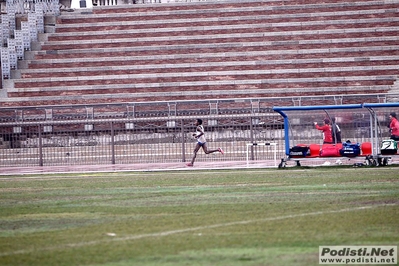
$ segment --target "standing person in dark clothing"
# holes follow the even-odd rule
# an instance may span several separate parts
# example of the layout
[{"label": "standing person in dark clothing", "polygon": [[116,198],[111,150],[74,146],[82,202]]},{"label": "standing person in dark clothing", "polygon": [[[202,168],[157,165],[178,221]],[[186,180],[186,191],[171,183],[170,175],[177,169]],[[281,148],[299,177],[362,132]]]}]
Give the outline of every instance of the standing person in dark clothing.
[{"label": "standing person in dark clothing", "polygon": [[336,119],[334,116],[332,119],[332,140],[334,144],[341,143],[342,143],[341,133],[341,129],[340,128],[336,123]]}]

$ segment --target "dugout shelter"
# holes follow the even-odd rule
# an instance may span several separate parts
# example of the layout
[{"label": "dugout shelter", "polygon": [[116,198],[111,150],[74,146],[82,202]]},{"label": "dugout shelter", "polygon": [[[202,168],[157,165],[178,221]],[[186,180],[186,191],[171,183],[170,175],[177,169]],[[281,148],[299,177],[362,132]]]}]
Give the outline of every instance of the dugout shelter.
[{"label": "dugout shelter", "polygon": [[[360,160],[369,165],[387,165],[390,160],[398,154],[386,156],[381,154],[381,142],[385,139],[389,139],[390,134],[387,126],[389,123],[389,112],[395,112],[399,114],[399,103],[365,103],[361,104],[331,105],[307,106],[279,106],[273,107],[273,110],[280,114],[284,119],[284,131],[285,153],[286,157],[282,159],[279,168],[284,167],[288,161],[295,161],[299,167],[302,161],[331,160],[339,161],[346,160],[353,162]],[[329,144],[324,144],[324,133],[316,128],[315,121],[319,125],[323,125],[325,120],[329,121],[332,129],[333,143]],[[352,146],[359,146],[359,154],[346,154],[342,151],[350,144]],[[305,147],[303,154],[298,154],[292,151],[299,147]],[[341,139],[339,140],[337,136],[337,130],[341,130]]]}]

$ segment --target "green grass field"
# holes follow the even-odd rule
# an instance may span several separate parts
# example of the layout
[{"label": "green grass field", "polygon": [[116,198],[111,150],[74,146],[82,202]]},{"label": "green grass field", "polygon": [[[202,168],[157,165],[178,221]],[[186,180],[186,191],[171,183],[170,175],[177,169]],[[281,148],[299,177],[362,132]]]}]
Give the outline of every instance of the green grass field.
[{"label": "green grass field", "polygon": [[399,167],[361,168],[337,167],[320,167],[316,168],[305,168],[199,171],[94,173],[10,176],[0,176],[0,265],[113,265],[117,266],[134,265],[257,265],[318,265],[318,248],[322,245],[399,245]]}]

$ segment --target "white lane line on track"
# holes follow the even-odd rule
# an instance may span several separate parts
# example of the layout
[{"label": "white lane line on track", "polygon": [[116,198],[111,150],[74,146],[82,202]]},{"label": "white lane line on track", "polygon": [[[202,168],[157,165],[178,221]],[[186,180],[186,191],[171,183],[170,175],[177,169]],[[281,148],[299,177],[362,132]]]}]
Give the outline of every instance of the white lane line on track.
[{"label": "white lane line on track", "polygon": [[321,215],[337,213],[349,212],[370,209],[380,207],[397,206],[397,204],[378,204],[380,205],[364,206],[352,208],[347,208],[338,210],[324,211],[312,212],[299,214],[287,215],[283,216],[260,219],[248,220],[224,223],[182,229],[166,231],[162,232],[146,234],[134,235],[122,237],[114,237],[107,239],[92,241],[59,245],[46,248],[37,248],[33,249],[17,250],[12,252],[8,252],[0,253],[0,257],[42,251],[48,251],[69,248],[83,247],[86,246],[95,245],[108,242],[126,241],[135,240],[146,238],[157,237],[161,237],[176,234],[202,230],[212,229],[221,227],[225,227],[237,225],[243,225],[251,223],[260,222],[264,222],[281,220],[301,217]]},{"label": "white lane line on track", "polygon": [[[91,178],[119,178],[118,174],[124,174],[124,176],[130,176],[134,177],[143,176],[152,176],[159,175],[159,171],[166,171],[171,172],[175,171],[174,175],[198,175],[198,173],[191,168],[183,167],[184,168],[179,168],[155,170],[144,170],[146,169],[130,170],[124,169],[118,170],[84,171],[84,170],[73,172],[35,172],[4,174],[0,173],[0,181],[30,179],[44,179],[48,180],[55,179],[68,179]],[[207,174],[217,174],[221,175],[233,173],[237,173],[237,169],[241,173],[260,173],[264,174],[269,173],[278,173],[278,170],[271,168],[248,168],[244,167],[238,168],[199,168],[194,170],[206,171]],[[296,172],[307,172],[315,169],[291,169]],[[373,169],[373,171],[381,171],[393,168],[386,167]],[[358,171],[354,168],[344,168],[339,171]],[[66,174],[72,176],[63,176]],[[299,177],[291,177],[295,179]]]}]

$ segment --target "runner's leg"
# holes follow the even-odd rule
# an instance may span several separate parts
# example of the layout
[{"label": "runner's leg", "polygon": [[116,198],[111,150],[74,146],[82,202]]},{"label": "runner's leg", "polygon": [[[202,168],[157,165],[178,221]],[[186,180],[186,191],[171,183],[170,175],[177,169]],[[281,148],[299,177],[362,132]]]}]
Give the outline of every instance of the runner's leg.
[{"label": "runner's leg", "polygon": [[193,165],[196,158],[198,152],[201,147],[202,146],[198,143],[197,143],[194,150],[193,155],[191,162],[191,166]]}]

